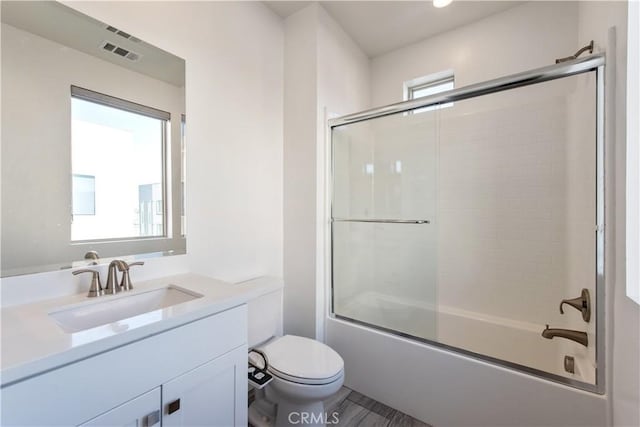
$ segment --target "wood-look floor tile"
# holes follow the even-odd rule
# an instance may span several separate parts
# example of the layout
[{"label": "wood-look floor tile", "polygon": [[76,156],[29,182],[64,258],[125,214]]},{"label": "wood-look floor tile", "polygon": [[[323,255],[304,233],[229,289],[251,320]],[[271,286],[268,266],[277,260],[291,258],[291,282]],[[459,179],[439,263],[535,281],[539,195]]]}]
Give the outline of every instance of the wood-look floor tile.
[{"label": "wood-look floor tile", "polygon": [[[333,420],[333,412],[337,413],[338,420],[337,424],[331,424],[346,427],[432,427],[424,423],[346,387],[342,387],[339,391],[325,401],[325,411],[329,420]],[[256,396],[255,390],[251,390],[249,394],[249,403],[254,400]]]},{"label": "wood-look floor tile", "polygon": [[390,419],[395,415],[396,411],[392,408],[379,402],[364,395],[355,391],[353,391],[349,394],[348,399],[385,418]]},{"label": "wood-look floor tile", "polygon": [[366,415],[356,426],[363,427],[387,427],[391,421],[385,417],[371,411],[367,411]]},{"label": "wood-look floor tile", "polygon": [[360,423],[367,415],[370,411],[363,407],[347,399],[345,399],[335,410],[338,414],[338,421],[335,425],[346,427],[354,427],[360,425]]},{"label": "wood-look floor tile", "polygon": [[423,422],[398,411],[396,413],[390,421],[387,427],[431,427],[431,426]]},{"label": "wood-look floor tile", "polygon": [[325,411],[330,412],[336,409],[352,392],[352,390],[348,388],[343,386],[339,391],[324,401]]}]

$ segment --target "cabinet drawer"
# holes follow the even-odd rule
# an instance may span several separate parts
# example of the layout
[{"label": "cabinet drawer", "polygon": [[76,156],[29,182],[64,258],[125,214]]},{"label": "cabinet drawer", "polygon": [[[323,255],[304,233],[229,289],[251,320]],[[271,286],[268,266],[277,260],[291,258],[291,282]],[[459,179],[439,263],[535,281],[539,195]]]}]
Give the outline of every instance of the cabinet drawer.
[{"label": "cabinet drawer", "polygon": [[243,305],[97,355],[12,385],[2,389],[2,421],[4,425],[77,425],[153,389],[158,386],[237,347],[246,345],[247,333],[247,306]]}]

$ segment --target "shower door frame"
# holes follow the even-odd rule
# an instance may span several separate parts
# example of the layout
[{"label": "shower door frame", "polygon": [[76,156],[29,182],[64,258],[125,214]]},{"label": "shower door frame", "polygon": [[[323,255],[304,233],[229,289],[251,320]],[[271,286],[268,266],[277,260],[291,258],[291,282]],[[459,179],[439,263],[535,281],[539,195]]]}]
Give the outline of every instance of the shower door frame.
[{"label": "shower door frame", "polygon": [[[605,171],[605,90],[605,54],[595,54],[586,57],[491,80],[412,100],[400,102],[339,117],[328,120],[329,166],[329,175],[327,196],[329,201],[328,236],[329,251],[326,265],[329,279],[330,294],[328,300],[330,317],[433,346],[538,377],[587,391],[599,394],[605,394],[605,341]],[[596,383],[592,384],[511,362],[401,332],[336,314],[334,310],[333,239],[333,222],[345,220],[333,217],[334,161],[334,145],[332,135],[333,129],[337,127],[430,106],[458,101],[590,72],[595,72],[596,82],[596,224],[596,285]]]}]

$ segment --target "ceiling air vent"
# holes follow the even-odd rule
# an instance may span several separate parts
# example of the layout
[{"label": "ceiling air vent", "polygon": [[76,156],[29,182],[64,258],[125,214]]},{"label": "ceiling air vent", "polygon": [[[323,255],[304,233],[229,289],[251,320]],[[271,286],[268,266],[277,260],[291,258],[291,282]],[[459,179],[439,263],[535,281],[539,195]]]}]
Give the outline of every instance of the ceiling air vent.
[{"label": "ceiling air vent", "polygon": [[139,43],[141,40],[127,33],[112,26],[108,26],[107,25],[106,30],[118,35],[126,39],[136,43]]},{"label": "ceiling air vent", "polygon": [[127,59],[131,61],[138,61],[142,55],[119,46],[114,43],[107,41],[103,41],[100,47],[104,50],[109,52],[113,54]]}]

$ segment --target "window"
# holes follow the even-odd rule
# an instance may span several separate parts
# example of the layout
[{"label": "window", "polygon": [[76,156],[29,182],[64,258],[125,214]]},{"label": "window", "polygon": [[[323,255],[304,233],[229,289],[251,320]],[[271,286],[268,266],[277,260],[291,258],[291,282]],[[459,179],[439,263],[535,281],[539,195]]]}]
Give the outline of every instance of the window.
[{"label": "window", "polygon": [[[404,83],[405,92],[404,97],[405,100],[410,100],[420,98],[454,89],[454,75],[452,71],[446,71],[411,80]],[[454,103],[445,103],[447,104],[435,105],[417,109],[412,111],[415,113],[434,110],[438,108],[444,108],[452,106]]]},{"label": "window", "polygon": [[72,177],[72,199],[73,215],[95,215],[95,176],[75,174]]},{"label": "window", "polygon": [[167,236],[165,198],[165,152],[167,144],[167,130],[170,117],[168,113],[120,99],[73,86],[71,90],[72,174],[73,178],[72,195],[73,204],[72,213],[71,240],[76,241],[154,237]]}]

